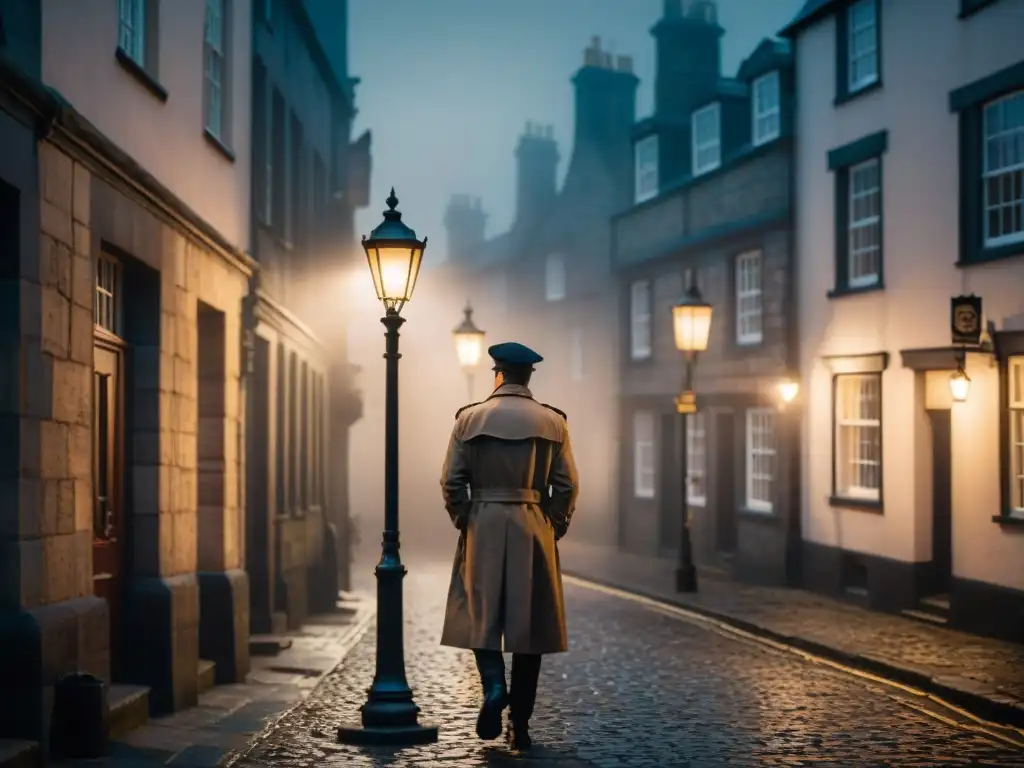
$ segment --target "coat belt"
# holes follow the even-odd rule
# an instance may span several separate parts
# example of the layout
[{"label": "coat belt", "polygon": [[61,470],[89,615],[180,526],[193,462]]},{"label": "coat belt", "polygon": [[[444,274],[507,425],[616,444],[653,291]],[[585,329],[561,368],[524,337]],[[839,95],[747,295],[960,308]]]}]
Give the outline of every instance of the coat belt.
[{"label": "coat belt", "polygon": [[541,495],[540,491],[533,489],[495,488],[471,488],[471,502],[523,503],[539,504],[541,500]]}]

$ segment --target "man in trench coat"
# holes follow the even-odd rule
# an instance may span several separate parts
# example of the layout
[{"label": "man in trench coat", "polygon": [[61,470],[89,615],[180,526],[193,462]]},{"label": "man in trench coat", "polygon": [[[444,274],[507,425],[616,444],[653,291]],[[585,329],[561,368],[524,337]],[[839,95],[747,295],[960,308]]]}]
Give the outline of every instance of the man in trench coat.
[{"label": "man in trench coat", "polygon": [[[525,750],[531,746],[528,728],[534,705],[542,654],[564,652],[567,647],[560,565],[556,543],[567,532],[578,493],[578,478],[564,412],[534,400],[528,385],[534,368],[544,358],[519,343],[494,344],[488,351],[494,361],[495,389],[487,399],[458,410],[440,480],[447,511],[461,534],[454,562],[441,641],[443,645],[474,650],[484,694],[476,732],[481,739],[495,739],[501,732],[502,711],[510,706],[509,740],[514,749]],[[513,653],[510,691],[506,685],[503,651]]]}]

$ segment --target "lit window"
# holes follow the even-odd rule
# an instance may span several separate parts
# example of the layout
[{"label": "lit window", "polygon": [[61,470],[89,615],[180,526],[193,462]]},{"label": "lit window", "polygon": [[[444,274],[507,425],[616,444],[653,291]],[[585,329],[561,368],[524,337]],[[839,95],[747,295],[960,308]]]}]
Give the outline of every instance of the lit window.
[{"label": "lit window", "polygon": [[654,498],[655,494],[654,415],[649,412],[635,412],[633,420],[634,454],[634,496],[638,498]]},{"label": "lit window", "polygon": [[547,257],[545,275],[545,286],[546,297],[547,301],[557,301],[565,298],[566,292],[566,268],[563,256],[559,254],[552,254]]},{"label": "lit window", "polygon": [[773,507],[773,493],[775,461],[774,412],[769,409],[749,409],[746,414],[746,508],[755,511],[770,512]]},{"label": "lit window", "polygon": [[849,92],[853,93],[877,82],[878,78],[878,33],[876,0],[860,0],[848,8],[847,24],[848,28],[848,50],[847,79]]},{"label": "lit window", "polygon": [[752,89],[752,124],[753,146],[760,146],[778,137],[781,131],[780,118],[780,79],[778,71],[773,71],[755,80]]},{"label": "lit window", "polygon": [[881,454],[881,374],[848,374],[835,377],[835,444],[834,459],[835,495],[840,498],[874,501],[879,501],[882,477]]},{"label": "lit window", "polygon": [[1009,493],[1010,516],[1024,517],[1024,357],[1014,357],[1009,360],[1008,373],[1009,440],[1010,457],[1009,470],[1010,495]]},{"label": "lit window", "polygon": [[693,506],[704,506],[706,502],[706,436],[705,413],[697,413],[690,416],[687,421],[687,487],[688,503]]},{"label": "lit window", "polygon": [[659,189],[659,175],[658,171],[659,155],[658,135],[651,135],[640,140],[634,145],[635,181],[635,202],[640,203],[657,196]]},{"label": "lit window", "polygon": [[120,264],[103,253],[95,260],[94,324],[111,333],[118,334],[120,330],[120,313],[119,309],[120,295]]},{"label": "lit window", "polygon": [[632,359],[637,360],[649,358],[652,352],[650,295],[651,287],[649,281],[637,281],[632,284],[630,296],[630,349]]},{"label": "lit window", "polygon": [[205,127],[215,137],[223,139],[225,135],[225,109],[226,39],[225,0],[206,0],[205,32],[204,41],[204,65]]},{"label": "lit window", "polygon": [[998,246],[1024,241],[1024,91],[1019,91],[987,104],[984,109],[984,137],[983,160],[984,190],[984,237],[986,246]]},{"label": "lit window", "polygon": [[694,176],[709,172],[719,167],[721,163],[720,116],[720,105],[716,102],[694,112],[692,116],[692,147],[693,151],[692,170]]},{"label": "lit window", "polygon": [[119,28],[118,45],[129,57],[141,67],[145,67],[146,45],[145,47],[146,37],[145,31],[146,25],[145,10],[146,0],[118,0],[119,18]]},{"label": "lit window", "polygon": [[849,287],[862,287],[872,285],[879,281],[880,273],[881,237],[881,184],[880,161],[875,158],[849,168],[848,175],[849,194],[848,249]]},{"label": "lit window", "polygon": [[762,255],[760,251],[753,251],[739,256],[736,261],[736,314],[737,344],[759,344],[763,339],[762,264]]}]

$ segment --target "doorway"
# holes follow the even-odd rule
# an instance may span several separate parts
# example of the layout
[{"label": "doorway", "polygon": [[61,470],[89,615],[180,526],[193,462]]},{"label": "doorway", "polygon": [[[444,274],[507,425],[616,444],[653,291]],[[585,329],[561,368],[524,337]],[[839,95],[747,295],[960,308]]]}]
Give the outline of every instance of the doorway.
[{"label": "doorway", "polygon": [[722,554],[733,554],[736,548],[737,540],[735,449],[735,418],[733,412],[715,413],[713,434],[715,447],[714,458],[715,549]]},{"label": "doorway", "polygon": [[661,417],[659,435],[658,470],[658,482],[659,536],[658,551],[660,556],[666,557],[678,555],[683,515],[680,472],[681,467],[678,452],[677,427],[680,417],[676,414],[666,414]]},{"label": "doorway", "polygon": [[951,496],[951,410],[928,410],[928,414],[932,433],[932,480],[933,488],[932,531],[932,568],[931,591],[933,595],[948,594],[952,570],[952,519]]},{"label": "doorway", "polygon": [[109,632],[112,659],[118,659],[121,611],[124,588],[123,577],[123,549],[126,538],[124,529],[123,480],[123,357],[121,348],[111,341],[97,339],[94,349],[93,408],[93,467],[94,489],[93,526],[93,576],[94,594],[108,602]]},{"label": "doorway", "polygon": [[[256,334],[254,350],[253,370],[249,380],[247,398],[248,419],[246,429],[247,452],[246,459],[246,507],[246,561],[250,584],[250,626],[252,634],[263,634],[272,632],[274,555],[273,540],[273,520],[270,490],[270,441],[269,422],[271,410],[270,397],[270,342]],[[279,475],[275,482],[282,482]]]}]

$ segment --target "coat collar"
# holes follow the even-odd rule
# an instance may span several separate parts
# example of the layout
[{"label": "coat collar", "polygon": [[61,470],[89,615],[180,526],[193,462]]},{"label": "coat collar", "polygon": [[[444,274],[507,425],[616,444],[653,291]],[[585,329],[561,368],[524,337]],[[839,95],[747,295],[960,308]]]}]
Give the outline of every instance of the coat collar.
[{"label": "coat collar", "polygon": [[507,396],[511,396],[524,397],[532,399],[533,397],[531,390],[526,386],[515,384],[505,384],[495,389],[488,398]]}]

